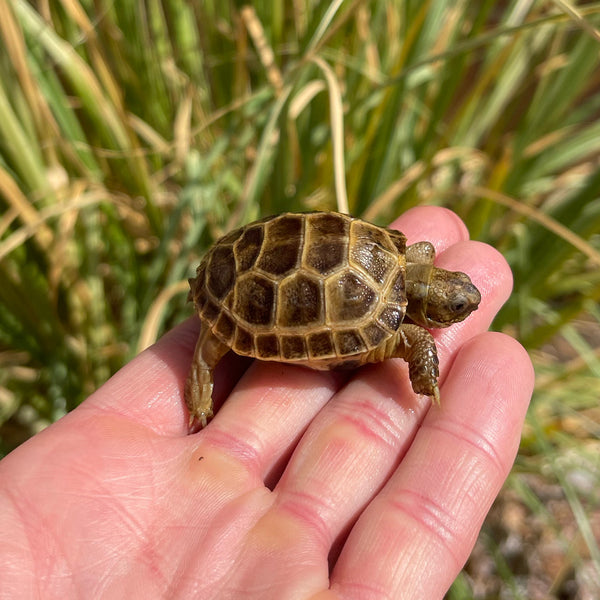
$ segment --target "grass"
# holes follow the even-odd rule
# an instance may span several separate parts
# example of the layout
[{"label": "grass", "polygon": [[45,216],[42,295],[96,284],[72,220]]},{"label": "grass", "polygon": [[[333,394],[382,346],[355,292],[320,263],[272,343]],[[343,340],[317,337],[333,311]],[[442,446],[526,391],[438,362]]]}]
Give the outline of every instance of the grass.
[{"label": "grass", "polygon": [[[516,467],[486,526],[471,560],[447,597],[581,598],[600,577],[598,518],[600,511],[600,413],[600,267],[600,4],[553,1],[347,1],[238,4],[174,0],[110,3],[71,0],[58,3],[0,0],[0,450],[4,453],[74,407],[136,353],[189,313],[186,280],[206,247],[223,232],[261,215],[282,211],[338,207],[382,224],[417,203],[448,205],[466,221],[473,237],[494,245],[508,258],[515,276],[515,291],[493,326],[519,338],[534,358],[538,380]],[[542,549],[541,539],[552,539],[559,568],[547,573],[532,562]],[[539,540],[508,522],[505,511],[521,513],[539,525]],[[517,539],[523,564],[518,569],[505,542]],[[484,591],[478,577],[489,560],[495,574]]]}]

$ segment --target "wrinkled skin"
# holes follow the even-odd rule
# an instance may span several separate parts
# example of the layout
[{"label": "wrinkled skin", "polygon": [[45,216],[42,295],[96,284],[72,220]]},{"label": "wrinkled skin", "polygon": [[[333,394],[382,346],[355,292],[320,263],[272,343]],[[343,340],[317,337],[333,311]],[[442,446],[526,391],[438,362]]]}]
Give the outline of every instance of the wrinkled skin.
[{"label": "wrinkled skin", "polygon": [[441,268],[468,271],[483,296],[479,309],[464,322],[434,333],[440,354],[441,407],[411,392],[404,361],[392,360],[364,368],[346,381],[339,374],[277,364],[249,363],[227,356],[216,370],[216,401],[222,406],[206,429],[189,436],[182,393],[198,330],[197,319],[182,324],[125,367],[77,409],[0,461],[0,559],[3,566],[0,598],[144,598],[261,599],[442,598],[466,560],[487,511],[512,465],[533,383],[532,365],[522,347],[506,335],[484,332],[511,290],[511,275],[501,255],[486,245],[468,241],[465,227],[449,210],[417,207],[393,223],[413,240],[428,239],[435,243]]}]

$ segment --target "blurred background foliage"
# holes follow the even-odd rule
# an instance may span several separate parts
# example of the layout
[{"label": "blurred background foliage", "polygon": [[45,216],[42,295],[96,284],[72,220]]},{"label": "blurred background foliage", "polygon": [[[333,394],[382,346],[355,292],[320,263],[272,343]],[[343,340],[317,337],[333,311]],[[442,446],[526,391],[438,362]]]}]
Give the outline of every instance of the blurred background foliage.
[{"label": "blurred background foliage", "polygon": [[531,354],[539,377],[516,465],[484,528],[470,561],[447,596],[451,598],[595,598],[600,596],[600,309],[600,3],[563,1],[327,0],[234,2],[159,0],[141,2],[0,0],[0,450],[5,453],[73,408],[130,358],[191,312],[185,305],[188,278],[206,247],[224,232],[259,216],[287,210],[342,209],[383,225],[417,203],[449,206],[465,220],[473,238],[490,243],[505,254],[515,275],[515,291],[493,326],[520,339]]}]

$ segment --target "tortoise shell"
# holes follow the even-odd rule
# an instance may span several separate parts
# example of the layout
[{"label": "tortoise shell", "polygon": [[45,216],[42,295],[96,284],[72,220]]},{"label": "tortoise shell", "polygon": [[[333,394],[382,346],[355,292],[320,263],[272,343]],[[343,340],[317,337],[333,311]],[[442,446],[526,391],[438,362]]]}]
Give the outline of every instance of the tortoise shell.
[{"label": "tortoise shell", "polygon": [[198,268],[196,280],[190,280],[190,294],[202,320],[220,341],[238,354],[262,359],[308,364],[314,368],[333,368],[337,366],[353,366],[351,359],[384,344],[400,327],[406,311],[406,237],[400,232],[379,227],[344,214],[324,212],[302,213],[286,213],[264,219],[231,232],[212,247]]}]

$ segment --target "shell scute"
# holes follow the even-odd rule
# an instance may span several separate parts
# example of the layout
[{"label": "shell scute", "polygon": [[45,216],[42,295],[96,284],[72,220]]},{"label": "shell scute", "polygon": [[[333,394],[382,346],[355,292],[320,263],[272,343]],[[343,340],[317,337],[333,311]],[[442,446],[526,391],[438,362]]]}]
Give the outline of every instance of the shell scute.
[{"label": "shell scute", "polygon": [[293,361],[294,360],[303,360],[308,358],[305,337],[302,335],[282,335],[280,339],[281,355],[284,359]]},{"label": "shell scute", "polygon": [[238,274],[247,271],[253,267],[260,252],[264,237],[263,225],[256,225],[247,228],[235,243],[234,248],[234,253],[236,264]]},{"label": "shell scute", "polygon": [[300,215],[285,215],[274,219],[265,225],[266,229],[265,238],[256,266],[259,269],[270,275],[277,276],[283,276],[298,267],[301,256],[303,229],[303,221]]},{"label": "shell scute", "polygon": [[269,334],[261,334],[256,337],[257,358],[265,360],[274,359],[280,356],[280,352],[278,336],[273,333]]},{"label": "shell scute", "polygon": [[405,270],[403,267],[398,273],[392,283],[387,294],[387,301],[391,303],[395,303],[406,306],[407,302],[406,291],[406,285]]},{"label": "shell scute", "polygon": [[312,333],[307,336],[307,344],[309,356],[314,359],[321,359],[332,358],[336,356],[335,352],[335,348],[331,331],[325,330]]},{"label": "shell scute", "polygon": [[235,260],[230,248],[227,246],[217,246],[211,256],[207,267],[206,276],[206,285],[208,290],[216,299],[221,300],[231,291],[235,283],[236,271]]},{"label": "shell scute", "polygon": [[377,322],[381,324],[386,329],[392,332],[397,330],[402,322],[404,315],[404,311],[402,307],[397,305],[390,305],[384,307],[377,317]]},{"label": "shell scute", "polygon": [[327,275],[332,273],[345,264],[348,244],[342,240],[338,239],[328,240],[324,239],[314,243],[307,250],[305,263],[308,268],[320,275]]},{"label": "shell scute", "polygon": [[383,284],[396,267],[398,263],[397,257],[393,254],[383,249],[378,244],[362,243],[355,243],[350,250],[350,263],[359,267],[379,284]]},{"label": "shell scute", "polygon": [[319,275],[325,276],[346,265],[349,242],[348,236],[350,228],[350,219],[343,215],[331,213],[315,213],[307,217],[306,237],[305,244],[306,248],[304,263],[306,267]]},{"label": "shell scute", "polygon": [[305,217],[301,214],[296,214],[288,213],[276,217],[266,223],[269,240],[273,243],[282,241],[286,242],[291,239],[297,240],[301,238],[304,227]]},{"label": "shell scute", "polygon": [[241,227],[226,234],[219,240],[219,244],[228,245],[234,244],[240,237],[246,233],[247,229]]},{"label": "shell scute", "polygon": [[354,272],[349,270],[344,272],[338,277],[333,277],[327,281],[326,286],[328,321],[332,323],[340,323],[362,319],[369,313],[378,300],[377,292]]},{"label": "shell scute", "polygon": [[384,340],[389,337],[389,333],[384,329],[380,326],[375,323],[371,323],[365,327],[362,332],[363,336],[369,348],[374,348],[378,346]]},{"label": "shell scute", "polygon": [[365,245],[369,247],[378,246],[393,253],[397,253],[397,249],[387,230],[364,221],[354,220],[351,226],[351,230],[350,234],[354,244]]},{"label": "shell scute", "polygon": [[233,339],[235,333],[236,327],[235,323],[229,315],[225,311],[221,311],[221,312],[216,321],[214,330],[219,336],[223,340],[230,344]]},{"label": "shell scute", "polygon": [[216,321],[220,314],[220,308],[218,304],[213,301],[209,298],[205,298],[200,311],[202,318],[212,324]]},{"label": "shell scute", "polygon": [[236,316],[240,319],[251,325],[257,325],[268,326],[273,325],[274,320],[275,296],[275,283],[257,273],[250,272],[237,280],[233,310]]},{"label": "shell scute", "polygon": [[287,278],[280,285],[277,310],[277,325],[282,328],[312,326],[324,323],[324,302],[322,286],[317,279],[303,272],[299,272]]},{"label": "shell scute", "polygon": [[318,212],[307,215],[307,222],[310,228],[317,237],[330,236],[341,237],[347,237],[350,229],[351,217],[339,213],[323,212]]},{"label": "shell scute", "polygon": [[357,354],[367,351],[366,345],[360,334],[357,330],[352,329],[334,332],[335,344],[338,356],[345,356]]},{"label": "shell scute", "polygon": [[403,257],[405,256],[407,239],[405,235],[399,231],[387,228],[385,230],[389,238],[396,249],[398,255]]},{"label": "shell scute", "polygon": [[254,337],[251,332],[237,324],[234,340],[232,346],[232,350],[238,354],[245,355],[251,355],[254,351]]}]

